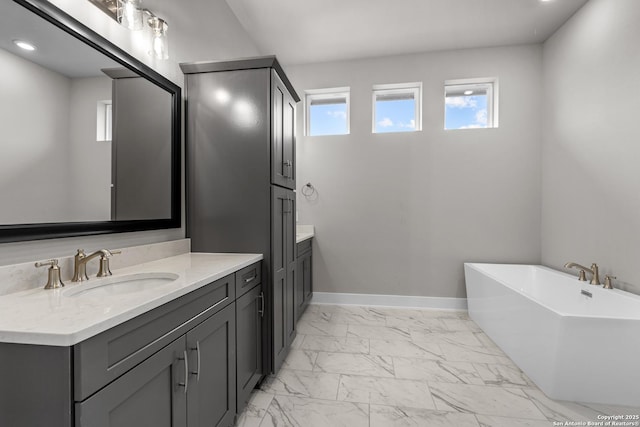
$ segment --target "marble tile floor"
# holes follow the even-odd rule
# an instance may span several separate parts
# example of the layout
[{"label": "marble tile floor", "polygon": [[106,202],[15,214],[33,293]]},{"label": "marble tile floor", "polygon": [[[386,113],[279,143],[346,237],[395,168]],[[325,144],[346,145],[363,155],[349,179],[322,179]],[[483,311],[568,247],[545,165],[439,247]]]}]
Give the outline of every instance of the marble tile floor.
[{"label": "marble tile floor", "polygon": [[447,311],[311,304],[298,323],[297,337],[283,366],[277,375],[266,377],[259,390],[254,391],[247,407],[237,420],[236,427],[401,427],[433,426],[472,427],[544,427],[574,422],[598,422],[598,415],[639,415],[640,408],[621,407],[557,401],[547,398],[535,385],[478,327],[464,311]]}]

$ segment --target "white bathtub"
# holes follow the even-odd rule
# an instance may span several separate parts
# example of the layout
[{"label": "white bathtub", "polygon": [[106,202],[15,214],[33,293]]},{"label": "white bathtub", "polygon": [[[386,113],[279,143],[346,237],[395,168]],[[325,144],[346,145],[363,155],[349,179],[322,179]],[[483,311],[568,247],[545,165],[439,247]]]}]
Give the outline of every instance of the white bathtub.
[{"label": "white bathtub", "polygon": [[[548,396],[555,399],[623,405],[640,407],[640,297],[620,290],[606,290],[601,287],[578,281],[576,277],[541,266],[465,263],[465,275],[469,315],[484,331],[539,387]],[[581,289],[591,293],[592,297],[582,294]]]}]

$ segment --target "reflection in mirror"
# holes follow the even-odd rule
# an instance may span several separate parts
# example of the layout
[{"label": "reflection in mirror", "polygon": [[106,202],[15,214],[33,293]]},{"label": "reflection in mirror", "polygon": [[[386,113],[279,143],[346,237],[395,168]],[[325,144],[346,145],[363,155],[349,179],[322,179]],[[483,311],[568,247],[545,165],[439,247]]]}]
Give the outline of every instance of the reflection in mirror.
[{"label": "reflection in mirror", "polygon": [[[113,131],[111,164],[112,168],[111,215],[112,220],[132,220],[148,218],[168,218],[171,213],[171,167],[171,125],[170,94],[160,90],[149,81],[126,69],[103,70],[112,80],[112,121],[115,125]],[[105,123],[111,120],[105,118]]]},{"label": "reflection in mirror", "polygon": [[[155,83],[163,77],[154,76],[152,81],[145,74],[130,71],[138,62],[120,63],[15,2],[3,0],[0,4],[0,97],[0,201],[0,227],[6,229],[8,225],[147,220],[172,220],[172,226],[176,226],[174,165],[176,118],[175,98],[180,89],[169,91]],[[17,45],[16,41],[25,41],[34,46],[35,50],[25,50]],[[129,59],[122,51],[115,57]],[[39,0],[28,0],[38,5]],[[101,46],[109,43],[103,40]]]}]

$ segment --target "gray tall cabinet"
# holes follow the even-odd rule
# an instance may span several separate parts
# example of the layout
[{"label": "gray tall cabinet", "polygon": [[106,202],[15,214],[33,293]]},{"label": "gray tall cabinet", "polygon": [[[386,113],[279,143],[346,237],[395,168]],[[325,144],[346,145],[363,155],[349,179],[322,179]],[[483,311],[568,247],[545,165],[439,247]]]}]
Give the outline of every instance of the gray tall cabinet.
[{"label": "gray tall cabinet", "polygon": [[[295,109],[299,98],[274,56],[227,61],[218,61],[181,64],[186,83],[187,217],[187,232],[194,252],[236,252],[264,254],[263,270],[264,314],[262,352],[262,373],[275,372],[279,369],[295,336],[295,300],[294,291],[296,280],[295,226]],[[248,332],[242,330],[243,323],[252,326],[251,322],[237,322],[238,338]]]}]

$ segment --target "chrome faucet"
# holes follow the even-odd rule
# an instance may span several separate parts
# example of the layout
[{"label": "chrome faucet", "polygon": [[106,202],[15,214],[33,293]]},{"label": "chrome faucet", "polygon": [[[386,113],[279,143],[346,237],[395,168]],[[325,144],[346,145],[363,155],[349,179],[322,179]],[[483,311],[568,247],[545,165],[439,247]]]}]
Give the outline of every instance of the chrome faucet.
[{"label": "chrome faucet", "polygon": [[89,278],[86,272],[86,264],[92,259],[100,255],[100,264],[98,273],[96,277],[104,277],[112,275],[109,265],[109,258],[113,255],[121,253],[121,251],[112,251],[104,249],[99,250],[89,255],[86,255],[83,249],[79,249],[74,257],[74,275],[71,282],[79,282],[90,279]]},{"label": "chrome faucet", "polygon": [[599,271],[599,267],[596,263],[592,263],[591,268],[588,268],[579,264],[573,262],[569,262],[564,265],[565,268],[580,268],[579,280],[586,282],[585,271],[593,274],[591,279],[590,284],[595,285],[600,285]]}]

